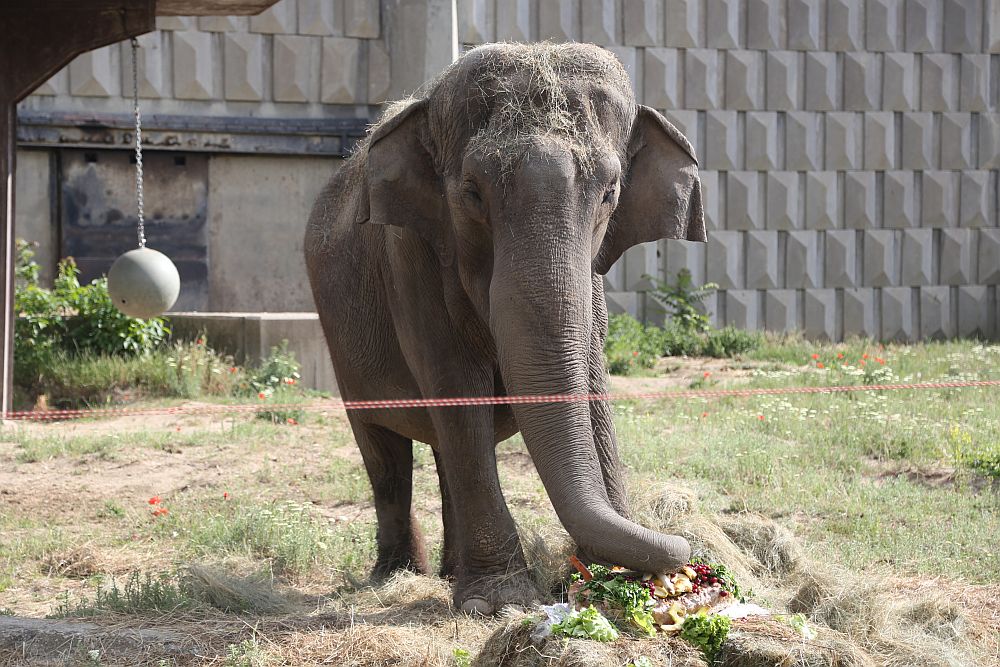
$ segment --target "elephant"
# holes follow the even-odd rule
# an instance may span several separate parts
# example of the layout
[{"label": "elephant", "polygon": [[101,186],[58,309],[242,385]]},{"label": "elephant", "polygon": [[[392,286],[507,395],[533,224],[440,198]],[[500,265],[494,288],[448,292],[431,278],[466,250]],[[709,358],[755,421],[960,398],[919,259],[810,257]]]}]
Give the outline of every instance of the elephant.
[{"label": "elephant", "polygon": [[[415,95],[390,105],[316,198],[304,238],[307,272],[342,397],[348,401],[425,398],[607,393],[603,352],[608,323],[603,277],[628,247],[664,238],[706,241],[698,164],[691,144],[660,113],[636,102],[628,74],[610,51],[588,44],[502,44],[488,44],[467,52]],[[422,535],[411,508],[414,440],[430,445],[436,463],[442,501],[443,543],[440,574],[451,579],[454,606],[469,613],[491,614],[508,604],[527,605],[538,598],[498,478],[495,446],[519,431],[556,513],[585,562],[615,564],[643,572],[673,572],[689,560],[691,548],[685,539],[652,531],[633,522],[608,401],[561,402],[349,410],[347,415],[370,479],[377,519],[375,581],[403,568],[426,573],[428,564]]]}]

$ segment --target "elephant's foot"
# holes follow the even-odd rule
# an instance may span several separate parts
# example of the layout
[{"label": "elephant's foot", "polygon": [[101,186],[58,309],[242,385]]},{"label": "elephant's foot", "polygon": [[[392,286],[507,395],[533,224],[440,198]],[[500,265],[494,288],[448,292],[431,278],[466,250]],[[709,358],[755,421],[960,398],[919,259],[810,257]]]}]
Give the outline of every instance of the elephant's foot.
[{"label": "elephant's foot", "polygon": [[421,535],[414,533],[411,537],[411,541],[405,548],[397,549],[386,549],[380,548],[376,562],[371,573],[371,579],[375,582],[381,582],[388,578],[397,571],[405,570],[420,574],[429,574],[429,567]]},{"label": "elephant's foot", "polygon": [[540,596],[525,568],[517,571],[500,574],[481,574],[477,575],[469,573],[460,576],[454,587],[453,599],[456,607],[469,614],[491,615],[509,606],[528,608],[538,604]]}]

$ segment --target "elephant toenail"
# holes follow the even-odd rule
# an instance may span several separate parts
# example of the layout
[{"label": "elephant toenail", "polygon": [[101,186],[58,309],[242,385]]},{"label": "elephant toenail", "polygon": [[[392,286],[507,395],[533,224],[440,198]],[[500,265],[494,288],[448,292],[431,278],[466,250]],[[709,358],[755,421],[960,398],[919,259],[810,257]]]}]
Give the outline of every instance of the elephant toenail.
[{"label": "elephant toenail", "polygon": [[489,602],[483,598],[477,597],[471,597],[462,604],[461,608],[464,613],[476,615],[477,614],[487,616],[492,614],[493,609]]}]

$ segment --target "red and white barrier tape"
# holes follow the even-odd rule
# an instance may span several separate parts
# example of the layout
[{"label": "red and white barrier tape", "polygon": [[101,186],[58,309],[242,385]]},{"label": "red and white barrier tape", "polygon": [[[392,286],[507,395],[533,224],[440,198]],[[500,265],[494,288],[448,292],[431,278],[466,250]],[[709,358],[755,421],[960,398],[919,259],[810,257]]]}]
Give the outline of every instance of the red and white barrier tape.
[{"label": "red and white barrier tape", "polygon": [[600,401],[644,400],[738,397],[909,390],[999,387],[1000,380],[982,380],[978,381],[963,381],[885,384],[875,385],[844,385],[803,387],[687,390],[671,391],[592,394],[565,394],[377,400],[351,400],[331,399],[299,404],[271,404],[264,402],[253,404],[225,405],[180,406],[156,408],[106,408],[75,410],[18,411],[7,412],[3,419],[14,420],[37,421],[134,416],[223,414],[289,410],[320,411],[332,409],[357,410],[523,404],[558,403]]}]

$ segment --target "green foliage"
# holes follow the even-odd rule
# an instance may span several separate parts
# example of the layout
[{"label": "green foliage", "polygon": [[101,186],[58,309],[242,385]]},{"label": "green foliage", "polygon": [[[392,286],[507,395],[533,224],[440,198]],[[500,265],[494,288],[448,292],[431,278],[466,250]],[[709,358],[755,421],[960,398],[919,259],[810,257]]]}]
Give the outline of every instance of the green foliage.
[{"label": "green foliage", "polygon": [[453,651],[453,656],[456,667],[471,667],[472,663],[472,655],[468,650],[461,648],[455,648]]},{"label": "green foliage", "polygon": [[269,356],[263,360],[259,367],[248,372],[243,388],[245,392],[258,395],[263,394],[266,398],[282,388],[296,385],[300,378],[300,365],[295,358],[293,353],[288,350],[288,341],[284,339],[280,345],[271,348]]},{"label": "green foliage", "polygon": [[263,648],[256,638],[250,638],[242,641],[238,644],[229,644],[227,647],[227,653],[225,667],[263,667],[270,662],[266,655]]},{"label": "green foliage", "polygon": [[648,292],[653,299],[664,307],[670,316],[672,322],[685,331],[700,333],[708,331],[710,327],[709,319],[706,315],[698,310],[698,306],[710,295],[718,289],[718,284],[710,283],[697,287],[693,286],[691,272],[687,269],[683,269],[678,272],[674,284],[659,281],[649,276],[644,276],[653,282],[654,288]]},{"label": "green foliage", "polygon": [[568,615],[560,622],[552,626],[552,633],[569,637],[586,638],[604,642],[611,642],[618,639],[619,634],[615,627],[591,604],[587,609],[575,610]]},{"label": "green foliage", "polygon": [[730,618],[716,614],[708,614],[701,612],[686,617],[681,630],[681,637],[693,645],[701,649],[708,663],[713,663],[725,640],[731,627]]},{"label": "green foliage", "polygon": [[174,583],[168,574],[154,575],[133,570],[126,579],[123,587],[119,586],[116,579],[111,578],[109,584],[105,586],[103,580],[97,579],[93,600],[86,597],[73,603],[66,594],[52,613],[50,617],[93,616],[101,613],[110,612],[125,614],[133,614],[152,611],[166,613],[195,606],[196,602],[185,587]]},{"label": "green foliage", "polygon": [[621,375],[628,375],[639,369],[652,367],[661,354],[661,347],[657,327],[645,326],[634,318],[622,314],[609,316],[608,336],[605,345],[605,352],[609,372]]},{"label": "green foliage", "polygon": [[[583,584],[580,593],[586,593],[586,599],[593,602],[601,602],[621,611],[624,618],[644,633],[652,637],[655,633],[653,618],[649,610],[654,604],[648,586],[644,583],[621,573],[616,573],[604,566],[593,564],[588,567],[593,578]],[[574,574],[573,579],[578,582],[581,578],[580,574]]]},{"label": "green foliage", "polygon": [[739,330],[733,327],[725,327],[721,329],[709,330],[704,335],[699,355],[718,358],[727,358],[746,353],[760,346],[764,340],[764,336],[759,332]]}]

